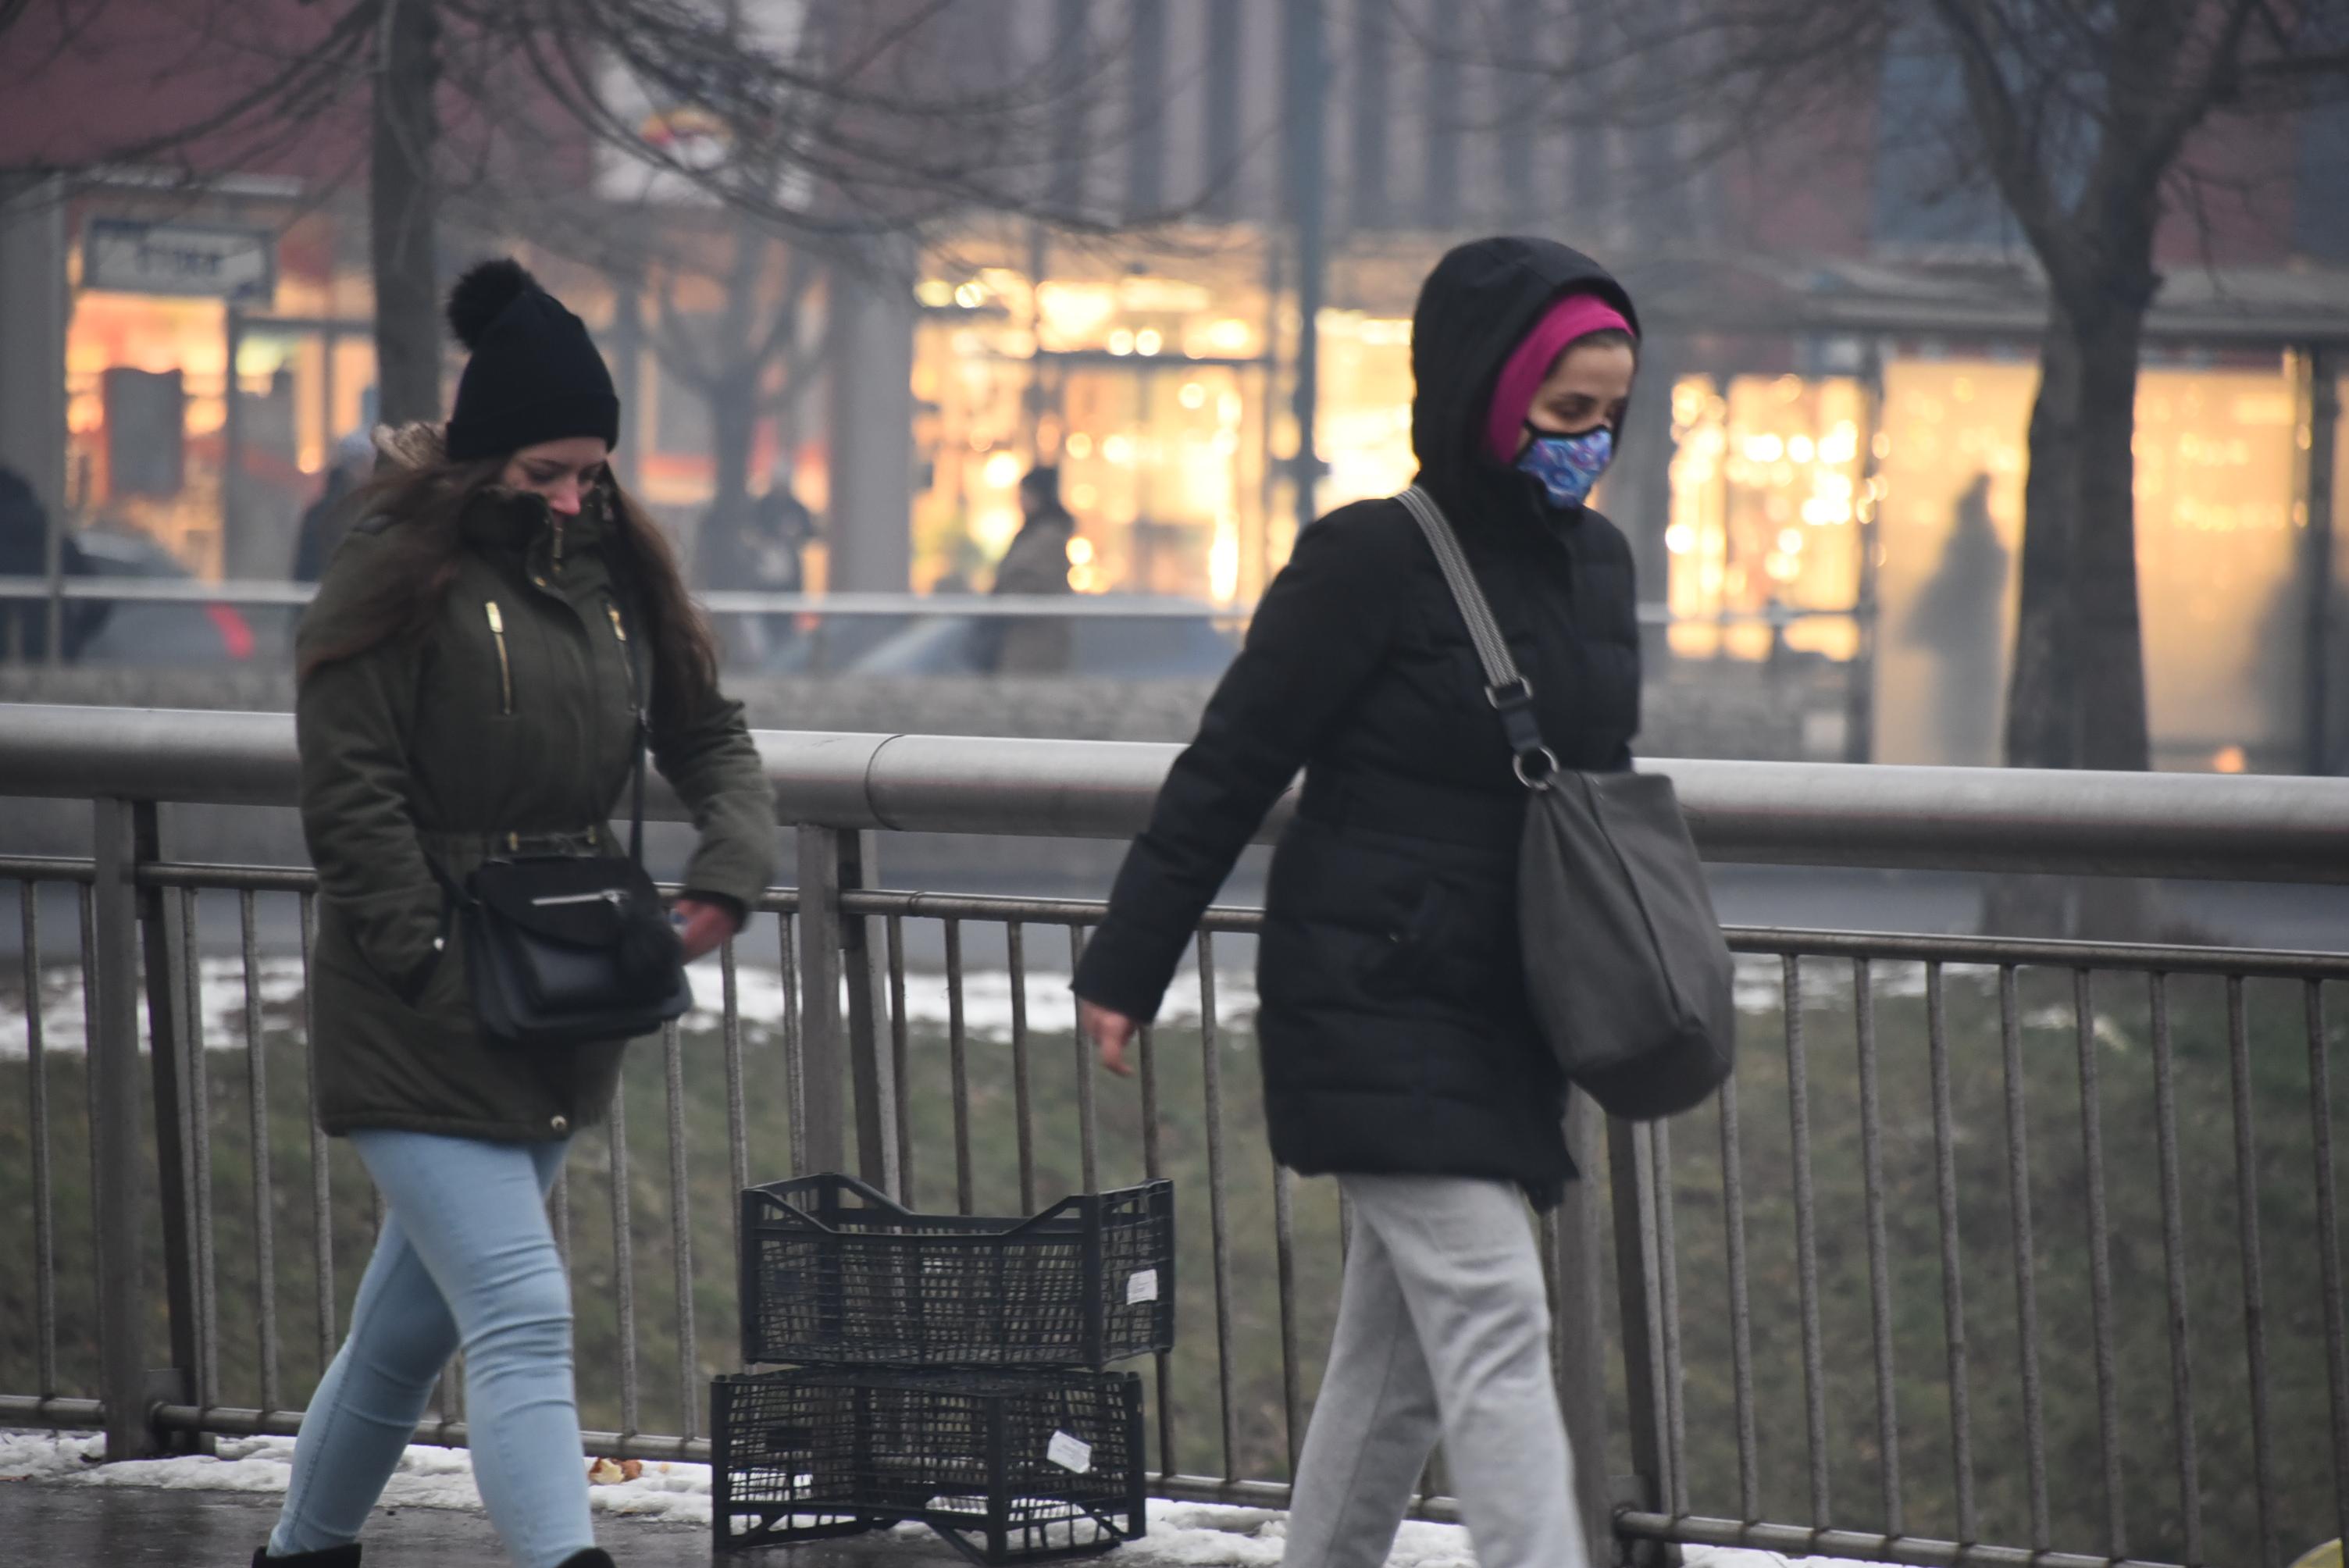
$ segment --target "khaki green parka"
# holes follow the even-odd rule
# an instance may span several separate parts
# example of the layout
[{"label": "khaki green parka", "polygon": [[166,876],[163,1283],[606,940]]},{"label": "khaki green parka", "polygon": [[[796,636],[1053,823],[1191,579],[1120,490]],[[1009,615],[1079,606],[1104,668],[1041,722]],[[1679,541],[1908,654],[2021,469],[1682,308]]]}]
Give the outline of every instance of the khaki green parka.
[{"label": "khaki green parka", "polygon": [[[470,1004],[462,941],[426,855],[460,882],[485,856],[536,838],[568,836],[571,852],[625,854],[625,834],[611,830],[633,767],[634,717],[626,639],[639,624],[603,547],[611,528],[596,505],[560,519],[535,495],[494,490],[473,498],[460,526],[468,547],[429,631],[320,667],[300,684],[296,703],[303,824],[322,888],[310,1001],[318,1118],[328,1133],[384,1127],[519,1142],[563,1137],[607,1112],[625,1041],[517,1049],[481,1038]],[[714,695],[697,714],[650,713],[652,760],[689,806],[699,840],[682,880],[689,891],[751,907],[769,882],[775,838],[771,794],[739,704]],[[402,521],[375,517],[357,527],[334,556],[296,638],[298,655],[329,637],[383,562]],[[434,457],[432,439],[412,432],[385,449],[412,461]]]}]

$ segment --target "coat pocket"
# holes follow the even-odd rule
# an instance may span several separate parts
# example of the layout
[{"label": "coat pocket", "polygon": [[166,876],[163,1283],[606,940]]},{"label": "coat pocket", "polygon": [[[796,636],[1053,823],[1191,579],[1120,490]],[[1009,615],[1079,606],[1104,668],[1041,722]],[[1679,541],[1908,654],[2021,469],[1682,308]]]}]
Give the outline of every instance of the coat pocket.
[{"label": "coat pocket", "polygon": [[1360,977],[1366,989],[1376,995],[1397,996],[1423,989],[1426,972],[1438,954],[1446,919],[1446,900],[1442,882],[1432,879],[1420,883],[1414,897],[1398,911],[1383,934],[1384,943],[1363,953]]},{"label": "coat pocket", "polygon": [[1425,880],[1406,916],[1389,930],[1385,952],[1375,955],[1362,978],[1368,990],[1399,1000],[1413,998],[1437,1002],[1453,1008],[1494,1015],[1513,1015],[1524,1007],[1523,975],[1516,927],[1506,889],[1488,880],[1436,875]]}]

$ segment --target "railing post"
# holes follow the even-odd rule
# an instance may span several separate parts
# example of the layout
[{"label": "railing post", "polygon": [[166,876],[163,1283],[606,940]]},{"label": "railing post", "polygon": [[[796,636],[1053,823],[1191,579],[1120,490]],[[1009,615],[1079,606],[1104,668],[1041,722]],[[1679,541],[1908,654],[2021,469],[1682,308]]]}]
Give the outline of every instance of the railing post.
[{"label": "railing post", "polygon": [[150,1422],[144,1332],[146,1311],[141,1202],[145,1155],[139,1078],[137,850],[132,806],[122,800],[98,799],[94,804],[95,873],[92,951],[84,954],[95,998],[95,1034],[90,1043],[97,1266],[101,1313],[100,1377],[106,1413],[108,1457],[113,1460],[149,1457],[158,1448]]},{"label": "railing post", "polygon": [[1629,1121],[1608,1118],[1607,1139],[1629,1429],[1638,1509],[1659,1512],[1669,1490],[1661,1423],[1661,1372],[1653,1313],[1659,1292],[1652,1214],[1645,1196],[1647,1180],[1639,1143],[1639,1130]]},{"label": "railing post", "polygon": [[2340,738],[2332,734],[2333,644],[2341,629],[2333,624],[2337,591],[2334,564],[2336,519],[2334,515],[2337,430],[2341,411],[2338,377],[2343,366],[2338,350],[2328,346],[2312,346],[2301,356],[2306,371],[2306,449],[2302,466],[2302,503],[2305,509],[2303,571],[2307,594],[2304,615],[2302,772],[2320,777],[2330,772]]},{"label": "railing post", "polygon": [[[1557,1378],[1574,1466],[1574,1491],[1593,1565],[1611,1564],[1616,1557],[1609,1457],[1605,1356],[1603,1220],[1593,1182],[1587,1179],[1568,1183],[1556,1217]],[[1602,1118],[1593,1101],[1580,1091],[1569,1089],[1566,1117],[1568,1146],[1596,1167]]]},{"label": "railing post", "polygon": [[[194,931],[177,929],[170,917],[171,894],[162,887],[140,886],[134,890],[144,969],[159,1199],[163,1246],[171,1357],[169,1368],[150,1373],[149,1394],[174,1403],[194,1402],[200,1313],[194,1249],[192,1137],[189,1087],[195,1080],[185,1053],[196,1032],[185,1014],[189,989],[181,981],[194,959]],[[160,861],[160,806],[145,800],[130,806],[135,866]],[[175,1449],[202,1446],[169,1443]]]},{"label": "railing post", "polygon": [[843,1170],[846,1161],[843,1032],[840,1001],[842,939],[840,832],[802,824],[796,830],[799,892],[800,993],[806,1147],[793,1150],[795,1171],[800,1175]]},{"label": "railing post", "polygon": [[[843,916],[840,923],[843,973],[846,982],[848,1066],[854,1088],[859,1176],[895,1199],[903,1196],[895,1133],[896,1083],[888,1049],[886,977],[878,935],[882,923],[873,916]],[[878,881],[877,834],[864,831],[838,834],[839,885],[843,891],[874,887]]]},{"label": "railing post", "polygon": [[[878,880],[876,834],[802,826],[797,830],[800,885],[801,995],[808,1147],[800,1157],[800,1172],[847,1169],[849,1111],[846,1087],[854,1083],[857,1172],[863,1180],[895,1197],[901,1191],[895,1133],[896,1083],[885,1047],[886,979],[873,917],[843,913],[842,893],[870,887]],[[843,980],[848,1002],[843,1015],[842,1005]]]}]

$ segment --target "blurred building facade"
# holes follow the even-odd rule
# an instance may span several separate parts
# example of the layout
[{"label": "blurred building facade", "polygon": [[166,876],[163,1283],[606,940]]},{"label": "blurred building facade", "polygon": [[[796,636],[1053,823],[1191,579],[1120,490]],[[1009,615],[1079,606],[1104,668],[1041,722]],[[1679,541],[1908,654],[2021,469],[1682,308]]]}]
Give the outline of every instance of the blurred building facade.
[{"label": "blurred building facade", "polygon": [[[723,336],[737,283],[771,304],[791,293],[787,256],[738,267],[740,234],[686,195],[655,191],[680,260],[623,274],[522,225],[517,239],[601,335],[628,404],[622,467],[688,542],[725,463],[747,462],[753,489],[783,467],[829,529],[807,563],[811,587],[981,587],[1018,524],[1019,475],[1053,462],[1078,524],[1074,586],[1247,602],[1286,559],[1299,517],[1408,482],[1409,318],[1419,279],[1450,243],[1496,230],[1548,233],[1606,259],[1636,292],[1649,329],[1640,406],[1600,501],[1635,540],[1646,598],[1671,613],[1660,656],[1847,665],[1857,678],[1847,749],[1887,761],[1995,761],[2042,303],[2037,277],[1993,199],[1945,181],[1887,129],[1954,84],[1910,55],[1835,114],[1758,128],[1733,157],[1700,158],[1691,129],[1592,126],[1557,84],[1491,64],[1543,11],[1515,0],[1001,0],[950,15],[974,82],[1057,80],[1052,128],[1035,170],[1040,202],[1079,226],[974,216],[878,264],[823,263],[793,339],[827,338],[823,388],[808,396],[763,369],[748,435],[719,430],[709,393],[662,352],[662,327]],[[0,222],[0,459],[28,469],[64,513],[129,519],[208,574],[274,575],[338,436],[367,419],[374,376],[358,123],[334,118],[285,146],[225,152],[192,181],[88,167],[124,129],[225,88],[146,38],[143,71],[46,59],[30,92],[0,100],[0,171],[17,196]],[[2168,236],[2138,405],[2139,569],[2158,765],[2228,769],[2335,766],[2347,723],[2313,738],[2310,713],[2349,696],[2308,688],[2340,660],[2315,647],[2342,584],[2325,452],[2338,439],[2349,243],[2333,195],[2349,177],[2349,130],[2332,110],[2204,148],[2227,193]],[[443,226],[447,270],[497,239],[494,216]],[[561,172],[585,195],[616,201],[583,146]],[[755,0],[761,26],[790,30],[793,0]],[[1315,416],[1308,449],[1297,404],[1309,377]]]},{"label": "blurred building facade", "polygon": [[[1540,232],[1601,256],[1632,286],[1649,329],[1641,405],[1599,501],[1634,538],[1647,598],[1672,617],[1658,649],[1682,660],[1826,662],[1858,666],[1846,751],[1892,762],[1990,764],[1998,758],[2044,290],[1998,200],[1899,134],[1920,105],[1959,91],[1954,65],[1905,53],[1840,112],[1755,129],[1735,156],[1701,158],[1694,127],[1581,124],[1568,88],[1497,65],[1539,7],[1402,0],[1252,5],[1234,0],[1010,0],[1015,52],[1080,62],[1050,177],[1102,222],[1158,222],[1151,242],[1078,242],[982,225],[930,252],[917,294],[914,583],[964,577],[1017,523],[1011,486],[1030,461],[1058,461],[1080,533],[1078,586],[1247,600],[1286,557],[1298,518],[1409,482],[1409,318],[1419,280],[1448,245],[1483,232]],[[2349,766],[2344,672],[2333,604],[2349,576],[2330,541],[2336,464],[2349,313],[2349,247],[2333,195],[2349,177],[2349,116],[2327,109],[2203,138],[2197,202],[2172,217],[2138,396],[2138,562],[2157,766],[2226,769]],[[1318,387],[1314,462],[1301,466],[1294,400],[1309,312]]]}]

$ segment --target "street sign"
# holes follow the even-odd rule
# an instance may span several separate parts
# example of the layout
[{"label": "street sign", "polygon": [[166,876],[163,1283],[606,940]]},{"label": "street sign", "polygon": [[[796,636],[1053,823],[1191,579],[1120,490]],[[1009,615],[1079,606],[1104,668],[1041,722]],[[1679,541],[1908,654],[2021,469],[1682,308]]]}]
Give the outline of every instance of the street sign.
[{"label": "street sign", "polygon": [[178,222],[157,222],[119,218],[93,218],[87,223],[84,241],[83,288],[157,294],[218,297],[246,304],[265,304],[274,297],[276,241],[267,230]]}]

